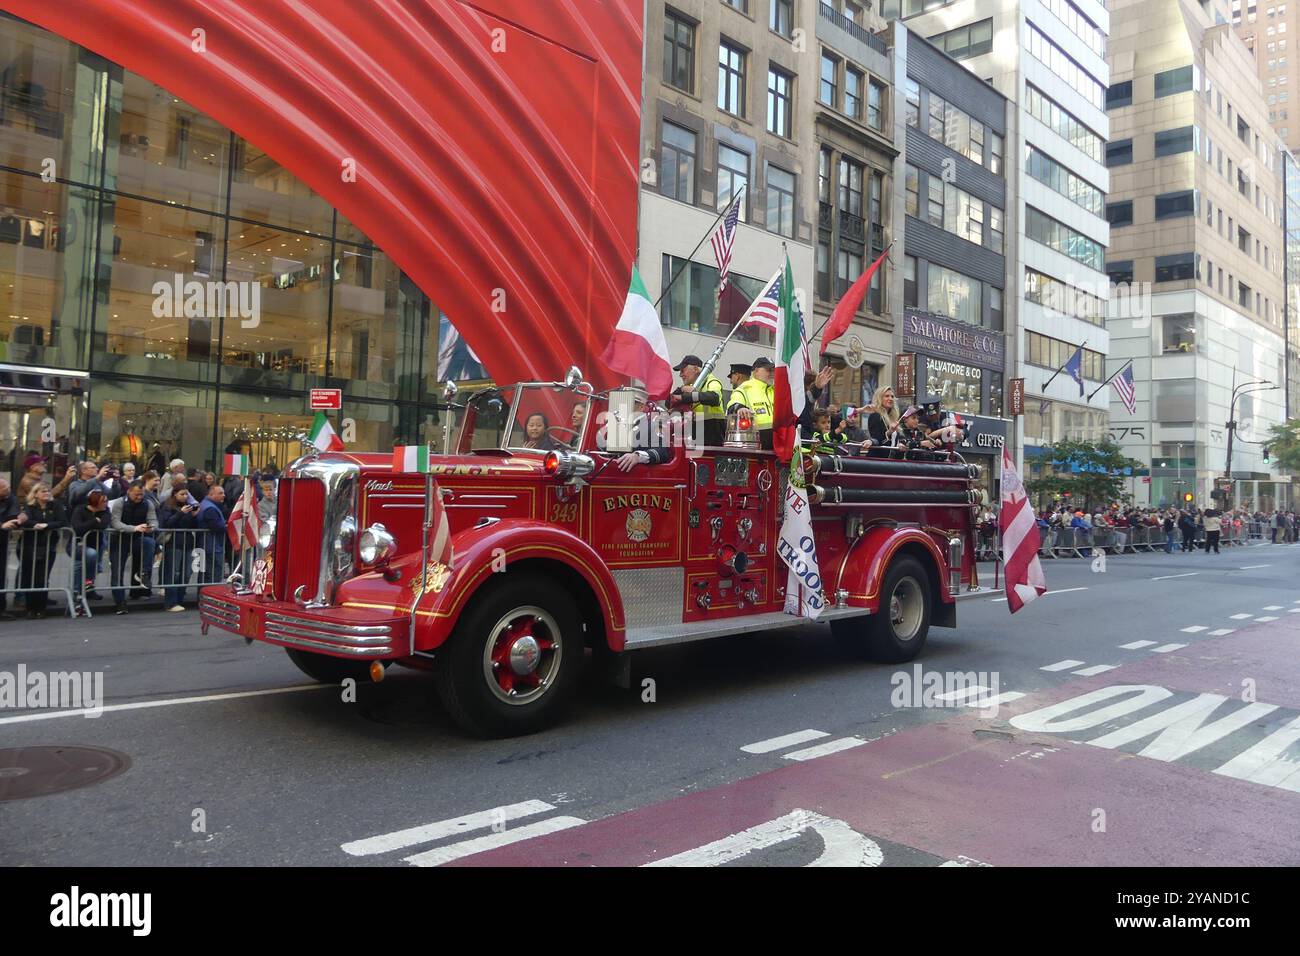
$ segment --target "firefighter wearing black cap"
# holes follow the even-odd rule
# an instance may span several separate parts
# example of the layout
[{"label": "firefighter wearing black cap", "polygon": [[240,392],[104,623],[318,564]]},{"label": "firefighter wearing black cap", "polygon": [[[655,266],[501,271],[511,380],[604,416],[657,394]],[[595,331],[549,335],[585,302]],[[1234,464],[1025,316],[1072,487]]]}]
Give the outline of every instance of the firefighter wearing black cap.
[{"label": "firefighter wearing black cap", "polygon": [[923,428],[935,447],[943,447],[950,452],[954,451],[957,445],[964,441],[970,425],[961,421],[955,414],[943,411],[940,398],[936,396],[927,396],[920,407]]},{"label": "firefighter wearing black cap", "polygon": [[732,394],[728,403],[728,410],[740,406],[746,406],[752,410],[754,415],[754,426],[758,433],[760,448],[773,449],[773,418],[774,398],[771,380],[774,364],[770,358],[761,355],[753,364],[751,377],[739,385]]},{"label": "firefighter wearing black cap", "polygon": [[681,403],[690,404],[693,417],[704,422],[704,444],[709,445],[721,445],[724,439],[725,425],[725,412],[723,406],[723,387],[721,381],[711,373],[700,382],[699,375],[704,364],[697,355],[687,354],[674,369],[681,375],[682,385],[673,393]]},{"label": "firefighter wearing black cap", "polygon": [[752,366],[742,363],[732,363],[730,367],[730,371],[728,376],[732,389],[736,389],[752,375]]}]

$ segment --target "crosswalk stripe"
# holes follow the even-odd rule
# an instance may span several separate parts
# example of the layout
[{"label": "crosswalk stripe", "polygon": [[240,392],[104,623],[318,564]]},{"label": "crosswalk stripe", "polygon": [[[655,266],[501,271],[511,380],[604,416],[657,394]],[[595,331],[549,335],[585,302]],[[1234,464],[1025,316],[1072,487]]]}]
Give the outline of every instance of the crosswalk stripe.
[{"label": "crosswalk stripe", "polygon": [[1268,606],[1264,606],[1263,610],[1268,611],[1272,611],[1283,610],[1282,606],[1278,605],[1272,605]]},{"label": "crosswalk stripe", "polygon": [[1220,628],[1210,632],[1209,636],[1225,636],[1235,632],[1236,628]]},{"label": "crosswalk stripe", "polygon": [[1236,620],[1245,620],[1251,618],[1253,614],[1247,613],[1239,613],[1230,616],[1231,619]]},{"label": "crosswalk stripe", "polygon": [[1073,660],[1065,660],[1059,662],[1041,667],[1040,669],[1046,671],[1060,671],[1070,669],[1085,664],[1085,661]]},{"label": "crosswalk stripe", "polygon": [[1116,668],[1119,665],[1106,665],[1095,665],[1072,671],[1073,674],[1080,676],[1093,676]]},{"label": "crosswalk stripe", "polygon": [[989,688],[979,685],[972,685],[962,688],[937,695],[935,699],[948,702],[962,700],[969,697],[988,693]]},{"label": "crosswalk stripe", "polygon": [[582,825],[588,821],[570,816],[559,816],[522,826],[440,847],[404,858],[405,862],[422,867],[434,867],[465,857],[503,846]]},{"label": "crosswalk stripe", "polygon": [[1150,649],[1152,653],[1168,653],[1180,649],[1185,648],[1187,645],[1183,643],[1170,643]]},{"label": "crosswalk stripe", "polygon": [[453,818],[343,844],[340,849],[352,856],[374,855],[489,827],[523,817],[554,810],[554,806],[539,800],[529,800],[518,803],[476,812]]},{"label": "crosswalk stripe", "polygon": [[804,730],[772,738],[746,745],[740,748],[744,752],[752,754],[763,754],[820,738],[830,736],[827,732],[811,729]]},{"label": "crosswalk stripe", "polygon": [[1264,616],[1256,617],[1254,620],[1261,623],[1266,622],[1270,622],[1278,620],[1278,616],[1268,616]]},{"label": "crosswalk stripe", "polygon": [[1207,626],[1194,625],[1182,628],[1181,631],[1184,633],[1198,633],[1207,630]]},{"label": "crosswalk stripe", "polygon": [[1139,640],[1126,644],[1118,646],[1122,649],[1134,650],[1155,645],[1157,642],[1149,640]]},{"label": "crosswalk stripe", "polygon": [[868,742],[858,737],[848,737],[829,741],[805,749],[792,752],[784,755],[785,759],[800,761],[806,761],[857,747]]},{"label": "crosswalk stripe", "polygon": [[1012,702],[1028,695],[1023,692],[1018,692],[1008,691],[989,698],[982,698],[965,702],[965,706],[978,709],[984,709],[990,707]]}]

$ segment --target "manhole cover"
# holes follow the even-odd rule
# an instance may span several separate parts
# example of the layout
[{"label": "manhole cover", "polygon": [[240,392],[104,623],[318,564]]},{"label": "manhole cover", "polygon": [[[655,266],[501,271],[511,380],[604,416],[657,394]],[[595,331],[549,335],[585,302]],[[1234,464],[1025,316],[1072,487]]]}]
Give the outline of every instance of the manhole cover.
[{"label": "manhole cover", "polygon": [[80,788],[101,782],[122,772],[130,767],[130,758],[125,754],[102,748],[71,746],[40,746],[14,749],[0,749],[0,802],[48,795]]}]

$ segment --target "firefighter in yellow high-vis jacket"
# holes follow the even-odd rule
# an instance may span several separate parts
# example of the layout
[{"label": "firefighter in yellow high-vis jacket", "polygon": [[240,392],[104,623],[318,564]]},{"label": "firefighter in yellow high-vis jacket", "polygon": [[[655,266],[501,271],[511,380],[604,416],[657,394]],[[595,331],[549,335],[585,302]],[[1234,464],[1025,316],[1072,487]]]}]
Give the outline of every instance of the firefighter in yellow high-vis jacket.
[{"label": "firefighter in yellow high-vis jacket", "polygon": [[754,426],[757,431],[761,448],[773,449],[773,416],[774,402],[773,387],[771,383],[774,367],[773,361],[765,356],[761,356],[754,361],[751,377],[743,382],[733,391],[728,406],[728,410],[740,406],[746,406],[754,412]]}]

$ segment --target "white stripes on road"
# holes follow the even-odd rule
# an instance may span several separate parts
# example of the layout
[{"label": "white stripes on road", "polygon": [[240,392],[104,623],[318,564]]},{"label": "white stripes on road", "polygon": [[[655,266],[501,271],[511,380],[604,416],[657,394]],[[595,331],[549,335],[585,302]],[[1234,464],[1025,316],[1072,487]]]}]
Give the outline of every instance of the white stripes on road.
[{"label": "white stripes on road", "polygon": [[[1061,594],[1084,590],[1088,590],[1088,587],[1074,587],[1076,588],[1047,590],[1043,596],[1054,594]],[[995,598],[991,603],[1005,602],[1007,600],[1005,596],[999,598]]]},{"label": "white stripes on road", "polygon": [[1188,646],[1184,643],[1169,643],[1151,649],[1151,653],[1168,653]]},{"label": "white stripes on road", "polygon": [[1053,672],[1071,669],[1085,664],[1087,662],[1076,660],[1066,660],[1041,667],[1041,670]]},{"label": "white stripes on road", "polygon": [[1235,632],[1236,628],[1219,628],[1221,629],[1216,629],[1209,632],[1209,636],[1225,636]]},{"label": "white stripes on road", "polygon": [[559,816],[520,827],[468,840],[405,857],[404,861],[416,866],[425,867],[439,866],[455,860],[524,840],[546,835],[587,823],[584,819],[568,816]]},{"label": "white stripes on road", "polygon": [[814,759],[857,747],[866,744],[868,741],[855,737],[848,737],[833,740],[804,749],[785,754],[784,759],[803,761]]},{"label": "white stripes on road", "polygon": [[1180,630],[1184,633],[1190,633],[1194,634],[1203,631],[1208,630],[1208,626],[1195,625],[1193,626],[1185,627]]},{"label": "white stripes on road", "polygon": [[1154,577],[1149,580],[1156,581],[1165,580],[1197,575],[1200,572],[1189,572],[1185,573]]},{"label": "white stripes on road", "polygon": [[1080,676],[1093,676],[1116,668],[1119,665],[1103,665],[1095,665],[1072,671],[1073,674]]},{"label": "white stripes on road", "polygon": [[1008,691],[989,698],[983,698],[967,701],[966,706],[978,709],[984,709],[990,707],[1012,702],[1025,697],[1026,693],[1020,692]]},{"label": "white stripes on road", "polygon": [[1261,616],[1255,618],[1255,621],[1261,623],[1266,622],[1270,622],[1278,620],[1278,616]]},{"label": "white stripes on road", "polygon": [[333,685],[309,684],[242,692],[145,701],[107,705],[99,711],[90,711],[85,709],[31,712],[9,717],[0,718],[0,725],[69,717],[85,716],[93,714],[147,709],[185,704],[230,700],[329,688]]},{"label": "white stripes on road", "polygon": [[1262,610],[1269,611],[1273,611],[1282,610],[1284,606],[1276,605],[1269,606],[1265,606]]},{"label": "white stripes on road", "polygon": [[811,729],[807,729],[746,745],[740,748],[744,752],[752,754],[761,754],[768,753],[813,740],[829,736],[827,732]]},{"label": "white stripes on road", "polygon": [[1258,564],[1260,565],[1245,566],[1241,567],[1241,570],[1249,570],[1265,568],[1272,565],[1266,564]]},{"label": "white stripes on road", "polygon": [[1253,615],[1249,613],[1239,613],[1230,616],[1231,619],[1236,620],[1245,620],[1251,618]]},{"label": "white stripes on road", "polygon": [[1154,646],[1157,642],[1149,640],[1140,640],[1118,646],[1122,649],[1135,650],[1150,646]]},{"label": "white stripes on road", "polygon": [[975,696],[982,696],[988,693],[989,689],[981,685],[971,685],[966,687],[936,695],[936,700],[948,702],[962,700]]}]

